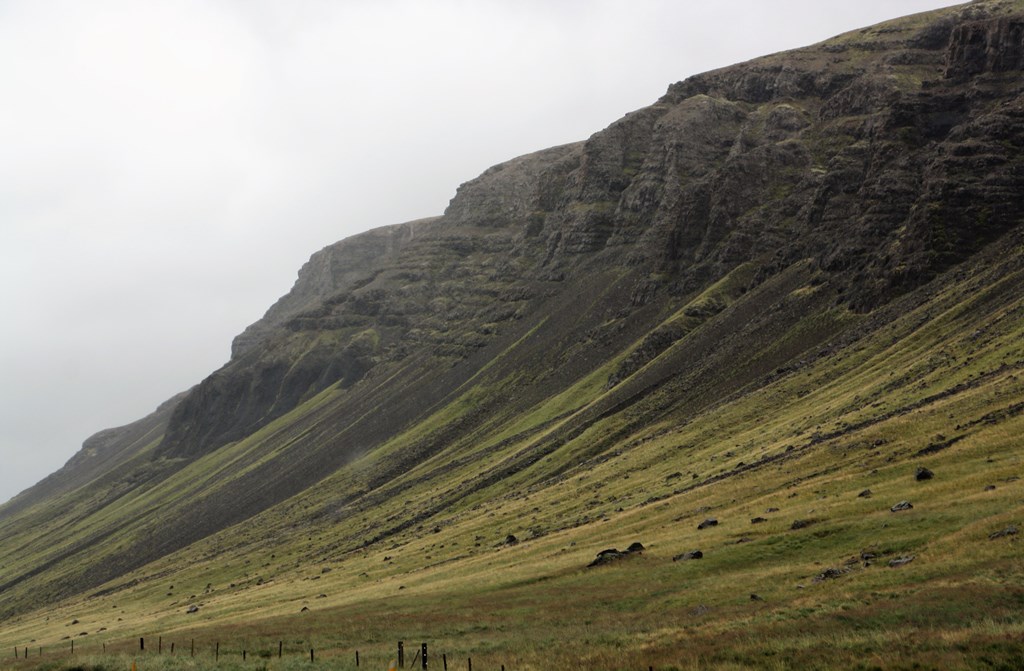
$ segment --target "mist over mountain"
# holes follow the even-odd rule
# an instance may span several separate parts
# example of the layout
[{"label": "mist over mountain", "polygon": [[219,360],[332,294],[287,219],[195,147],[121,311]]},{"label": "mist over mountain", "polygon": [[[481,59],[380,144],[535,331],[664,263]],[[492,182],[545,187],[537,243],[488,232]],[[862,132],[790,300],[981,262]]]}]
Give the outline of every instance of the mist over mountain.
[{"label": "mist over mountain", "polygon": [[[1024,2],[985,0],[876,25],[813,45],[694,76],[671,85],[661,98],[582,141],[513,158],[462,184],[443,215],[384,227],[344,239],[313,254],[290,291],[234,340],[230,362],[144,419],[94,435],[64,468],[0,508],[0,615],[13,625],[3,641],[37,628],[57,637],[40,619],[47,609],[91,610],[109,638],[134,634],[99,614],[107,601],[144,603],[164,627],[192,627],[182,609],[201,603],[213,626],[238,620],[241,610],[276,618],[321,565],[341,596],[322,595],[336,612],[389,599],[408,584],[469,600],[471,575],[511,598],[538,581],[597,595],[602,581],[581,562],[614,542],[645,541],[644,569],[682,622],[700,606],[731,628],[744,617],[719,583],[737,584],[745,609],[767,594],[787,614],[806,606],[788,585],[837,582],[850,592],[814,592],[827,602],[857,601],[852,619],[885,628],[869,605],[885,589],[900,595],[912,627],[930,606],[922,594],[956,585],[962,609],[990,607],[1016,632],[1013,534],[986,539],[1021,516],[1020,457],[1024,315]],[[677,579],[699,542],[710,574]],[[611,575],[641,590],[628,553]],[[166,582],[188,585],[188,599],[162,595]],[[648,629],[666,660],[679,648]],[[925,465],[940,475],[932,485],[913,473]],[[622,603],[608,611],[647,612],[648,605]],[[811,624],[833,625],[830,605]],[[993,642],[994,655],[1011,659],[1013,650]],[[959,555],[949,544],[985,548]],[[778,571],[787,584],[766,579],[762,571]],[[869,570],[880,557],[900,563]]]}]

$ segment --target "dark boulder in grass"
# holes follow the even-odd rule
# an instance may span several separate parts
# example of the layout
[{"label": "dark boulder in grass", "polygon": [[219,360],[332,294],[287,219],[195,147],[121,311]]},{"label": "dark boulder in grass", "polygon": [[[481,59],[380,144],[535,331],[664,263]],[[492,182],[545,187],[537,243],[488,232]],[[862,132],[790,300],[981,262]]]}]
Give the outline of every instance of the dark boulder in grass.
[{"label": "dark boulder in grass", "polygon": [[603,550],[597,554],[596,558],[587,566],[590,567],[605,565],[632,555],[641,553],[645,548],[641,542],[634,542],[624,551],[620,551],[615,548],[611,548]]},{"label": "dark boulder in grass", "polygon": [[995,540],[999,538],[1010,536],[1018,534],[1018,528],[1014,525],[1010,525],[1002,530],[993,533],[989,535],[989,540]]},{"label": "dark boulder in grass", "polygon": [[701,550],[694,550],[677,555],[673,557],[673,561],[681,561],[701,559],[703,558],[703,554]]},{"label": "dark boulder in grass", "polygon": [[924,481],[929,480],[934,478],[934,473],[930,469],[920,466],[916,468],[915,475],[915,481]]},{"label": "dark boulder in grass", "polygon": [[596,557],[588,566],[587,568],[605,565],[627,556],[627,553],[621,552],[614,548],[610,548],[599,552]]},{"label": "dark boulder in grass", "polygon": [[894,568],[898,568],[910,563],[917,557],[913,555],[906,555],[908,556],[903,556],[893,559],[888,562],[889,567]]},{"label": "dark boulder in grass", "polygon": [[701,530],[719,525],[718,519],[714,518],[708,518],[698,524],[697,529]]},{"label": "dark boulder in grass", "polygon": [[189,606],[189,607],[186,612],[189,614],[193,614],[199,612],[199,608],[198,606],[193,604],[193,605]]},{"label": "dark boulder in grass", "polygon": [[826,569],[814,578],[812,582],[822,582],[827,580],[836,579],[842,576],[845,572],[844,570],[832,567]]},{"label": "dark boulder in grass", "polygon": [[797,530],[805,528],[815,523],[815,520],[809,519],[800,519],[792,521],[794,522],[791,525],[791,530]]},{"label": "dark boulder in grass", "polygon": [[898,512],[910,510],[914,507],[909,501],[904,500],[897,503],[893,505],[890,509],[891,512]]},{"label": "dark boulder in grass", "polygon": [[751,519],[751,524],[758,524],[763,523],[768,521],[767,518],[761,517],[760,516]]}]

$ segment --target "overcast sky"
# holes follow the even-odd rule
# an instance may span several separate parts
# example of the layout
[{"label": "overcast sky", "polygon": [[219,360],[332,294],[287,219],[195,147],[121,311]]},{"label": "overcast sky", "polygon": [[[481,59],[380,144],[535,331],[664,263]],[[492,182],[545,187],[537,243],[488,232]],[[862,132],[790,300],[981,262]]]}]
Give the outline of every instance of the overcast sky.
[{"label": "overcast sky", "polygon": [[937,0],[718,0],[711,2],[656,0],[146,0],[0,0],[0,406],[0,502],[60,467],[92,432],[139,419],[176,392],[189,388],[228,360],[231,339],[289,289],[301,264],[317,249],[357,232],[442,212],[457,187],[494,163],[550,146],[584,139],[624,114],[655,101],[672,81],[778,50],[798,47],[889,18],[956,3]]}]

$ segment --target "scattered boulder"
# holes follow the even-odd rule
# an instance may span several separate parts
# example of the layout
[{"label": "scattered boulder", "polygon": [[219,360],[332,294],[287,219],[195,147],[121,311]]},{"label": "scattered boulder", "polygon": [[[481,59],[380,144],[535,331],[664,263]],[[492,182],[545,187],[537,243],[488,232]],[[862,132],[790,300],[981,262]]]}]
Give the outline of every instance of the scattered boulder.
[{"label": "scattered boulder", "polygon": [[714,518],[708,518],[698,524],[697,529],[701,530],[719,525],[718,519]]},{"label": "scattered boulder", "polygon": [[508,534],[505,539],[504,544],[510,546],[518,544],[519,540],[516,536],[512,534]]},{"label": "scattered boulder", "polygon": [[758,524],[763,523],[768,521],[767,518],[761,517],[760,516],[751,519],[751,524]]},{"label": "scattered boulder", "polygon": [[815,520],[807,519],[800,519],[792,521],[794,522],[791,525],[791,530],[797,530],[802,529],[814,524]]},{"label": "scattered boulder", "polygon": [[673,557],[673,561],[681,561],[699,559],[703,559],[703,554],[701,550],[694,550],[677,555]]},{"label": "scattered boulder", "polygon": [[763,601],[764,599],[758,595],[754,593],[751,593],[749,597],[751,601]]},{"label": "scattered boulder", "polygon": [[918,466],[916,470],[915,475],[915,479],[918,481],[922,481],[929,480],[934,478],[934,473],[927,468]]},{"label": "scattered boulder", "polygon": [[307,612],[311,609],[308,608],[308,606],[303,606],[300,611],[301,612]]},{"label": "scattered boulder", "polygon": [[904,500],[897,503],[890,508],[891,512],[897,512],[909,510],[913,508],[912,504],[908,501]]},{"label": "scattered boulder", "polygon": [[596,557],[588,566],[589,567],[601,566],[612,562],[623,557],[627,556],[627,553],[621,552],[614,548],[610,548],[599,552]]},{"label": "scattered boulder", "polygon": [[197,613],[201,609],[199,609],[198,605],[192,604],[186,611],[186,613],[191,614]]},{"label": "scattered boulder", "polygon": [[989,484],[991,485],[987,485],[984,489],[984,491],[993,491],[997,488],[995,487],[997,486]]},{"label": "scattered boulder", "polygon": [[827,580],[840,578],[845,572],[841,569],[829,567],[813,579],[813,582],[822,582]]},{"label": "scattered boulder", "polygon": [[324,593],[322,593],[317,596],[318,600],[319,599],[327,598],[327,595]]},{"label": "scattered boulder", "polygon": [[888,562],[889,567],[893,568],[897,568],[908,564],[914,560],[917,557],[913,555],[906,555],[908,556],[903,556],[893,559]]},{"label": "scattered boulder", "polygon": [[629,556],[633,554],[637,554],[641,552],[645,549],[642,543],[638,542],[634,542],[624,551],[620,551],[615,548],[611,548],[603,550],[597,554],[596,558],[587,567],[592,567],[604,565]]},{"label": "scattered boulder", "polygon": [[989,540],[995,540],[1004,537],[1018,534],[1018,528],[1014,525],[1010,525],[1002,530],[993,533],[989,535]]},{"label": "scattered boulder", "polygon": [[768,507],[770,508],[766,509],[766,513],[770,513],[779,512],[780,509],[776,507]]},{"label": "scattered boulder", "polygon": [[865,489],[858,494],[858,497],[863,498],[870,498],[872,495],[872,491],[869,489]]}]

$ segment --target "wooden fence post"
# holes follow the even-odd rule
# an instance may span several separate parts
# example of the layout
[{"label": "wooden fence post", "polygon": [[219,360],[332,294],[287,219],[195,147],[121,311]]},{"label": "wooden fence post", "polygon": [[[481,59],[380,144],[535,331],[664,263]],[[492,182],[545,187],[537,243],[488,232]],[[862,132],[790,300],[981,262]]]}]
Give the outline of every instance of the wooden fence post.
[{"label": "wooden fence post", "polygon": [[310,653],[310,660],[312,664],[315,660],[314,659],[314,650],[315,649],[311,648]]},{"label": "wooden fence post", "polygon": [[171,645],[171,649],[170,651],[172,656],[174,655],[175,649],[175,642],[172,642]]},{"label": "wooden fence post", "polygon": [[242,653],[243,661],[243,663],[246,659],[246,650],[243,649]]},{"label": "wooden fence post", "polygon": [[283,650],[283,641],[279,639],[279,659],[282,658]]},{"label": "wooden fence post", "polygon": [[404,649],[402,641],[398,641],[398,664],[399,668],[404,668]]},{"label": "wooden fence post", "polygon": [[425,671],[428,669],[428,646],[425,642],[421,644],[421,651],[422,669]]},{"label": "wooden fence post", "polygon": [[442,655],[443,667],[444,671],[448,671],[448,668],[446,654],[443,653]]},{"label": "wooden fence post", "polygon": [[144,637],[140,637],[140,651],[144,651],[145,650],[144,641]]},{"label": "wooden fence post", "polygon": [[219,640],[215,645],[215,661],[220,659],[219,658]]},{"label": "wooden fence post", "polygon": [[193,657],[195,653],[194,638],[192,638],[190,644],[191,649],[190,652],[190,656]]},{"label": "wooden fence post", "polygon": [[356,667],[359,667],[360,663],[359,655],[359,651],[357,649],[355,652],[355,663]]},{"label": "wooden fence post", "polygon": [[74,639],[71,639],[71,653],[73,656],[74,652]]},{"label": "wooden fence post", "polygon": [[159,637],[158,638],[158,654],[162,654],[162,636],[161,636]]},{"label": "wooden fence post", "polygon": [[472,671],[472,662],[471,658],[467,658],[468,664],[468,671]]}]

